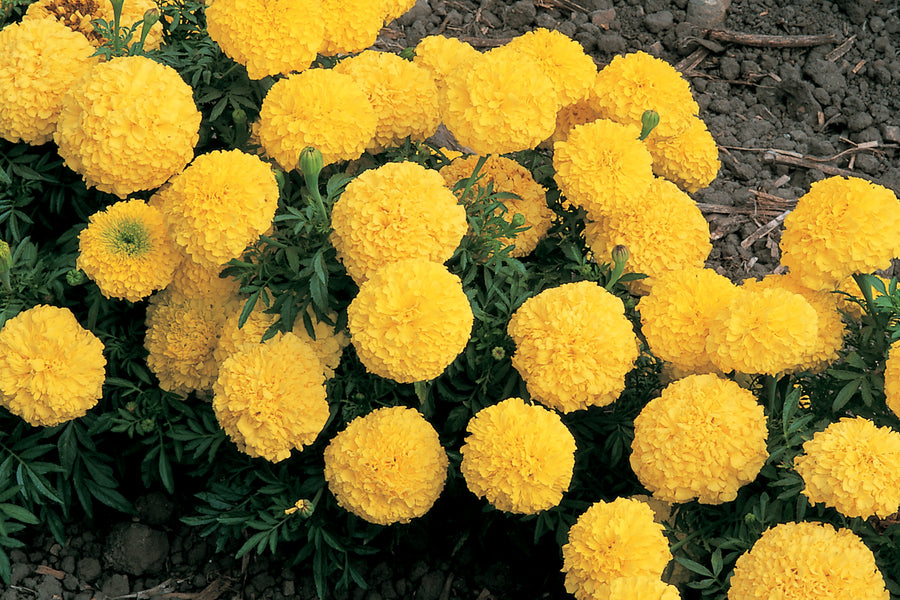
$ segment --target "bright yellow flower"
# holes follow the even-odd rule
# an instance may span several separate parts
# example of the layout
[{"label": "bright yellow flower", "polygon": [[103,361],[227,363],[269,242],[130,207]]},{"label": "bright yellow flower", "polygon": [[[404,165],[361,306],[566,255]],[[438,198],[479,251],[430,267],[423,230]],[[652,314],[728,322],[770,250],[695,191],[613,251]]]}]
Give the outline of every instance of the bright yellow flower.
[{"label": "bright yellow flower", "polygon": [[625,376],[632,368],[638,356],[637,341],[630,322],[625,315],[622,301],[595,283],[583,281],[545,290],[524,302],[511,318],[507,330],[517,346],[512,359],[513,365],[525,381],[532,398],[550,407],[566,413],[592,406],[605,406],[616,400],[625,387]]},{"label": "bright yellow flower", "polygon": [[481,410],[470,420],[467,428],[468,436],[461,450],[463,458],[460,469],[468,488],[477,496],[486,498],[497,509],[513,513],[534,514],[558,505],[569,486],[573,473],[576,447],[574,438],[557,413],[536,405],[526,404],[521,398],[510,398]]},{"label": "bright yellow flower", "polygon": [[416,3],[416,0],[384,0],[387,13],[386,12],[385,22],[390,22],[406,13],[413,8]]},{"label": "bright yellow flower", "polygon": [[619,577],[611,580],[608,586],[608,596],[602,593],[595,593],[594,600],[680,600],[681,596],[677,588],[662,581],[659,577],[642,576],[634,577]]},{"label": "bright yellow flower", "polygon": [[[298,315],[291,332],[301,339],[310,344],[322,363],[326,380],[332,379],[339,365],[343,351],[350,343],[350,339],[346,330],[335,330],[334,325],[318,320],[310,304],[305,315]],[[307,316],[315,338],[311,337],[307,329]],[[333,323],[337,320],[337,314],[332,312],[329,317]]]},{"label": "bright yellow flower", "polygon": [[448,458],[433,427],[414,409],[398,406],[377,409],[365,416],[356,418],[332,439],[324,452],[326,480],[339,505],[369,522],[384,525],[395,523],[405,523],[428,512],[442,491],[447,475]]},{"label": "bright yellow flower", "polygon": [[437,35],[423,37],[415,48],[414,63],[427,69],[432,73],[439,87],[443,84],[444,80],[460,65],[472,65],[480,58],[481,53],[469,44],[456,38]]},{"label": "bright yellow flower", "polygon": [[361,52],[374,44],[387,16],[388,8],[383,0],[321,0],[320,5],[314,16],[306,18],[319,19],[324,22],[324,39],[319,51],[322,55],[351,54]]},{"label": "bright yellow flower", "polygon": [[890,349],[885,363],[884,376],[884,389],[886,396],[886,405],[894,414],[900,417],[900,349],[900,342],[895,342]]},{"label": "bright yellow flower", "polygon": [[708,187],[717,175],[721,165],[718,156],[718,146],[702,120],[698,117],[691,117],[689,126],[680,134],[672,138],[648,137],[645,143],[653,159],[653,169],[655,174],[671,181],[687,192],[694,193],[701,189]]},{"label": "bright yellow flower", "polygon": [[72,312],[67,308],[39,305],[22,312],[5,322],[0,332],[0,404],[33,426],[53,426],[83,416],[102,396],[106,361],[103,355],[104,347],[101,341],[91,332],[81,327]]},{"label": "bright yellow flower", "polygon": [[[93,46],[98,47],[107,41],[97,33],[92,21],[100,18],[112,24],[114,17],[112,5],[108,0],[38,0],[28,6],[23,21],[46,19],[56,20],[86,38]],[[157,4],[152,0],[129,0],[122,5],[120,25],[128,27],[143,19],[146,11],[157,8]],[[144,50],[157,50],[161,44],[163,36],[163,24],[158,20],[150,29],[143,46]],[[141,29],[140,24],[132,41],[136,42],[139,38]]]},{"label": "bright yellow flower", "polygon": [[873,553],[854,532],[844,528],[836,529],[830,524],[806,522],[780,524],[765,531],[752,548],[737,559],[728,594],[728,600],[803,600],[818,599],[889,600],[890,596],[883,578],[876,565]]}]

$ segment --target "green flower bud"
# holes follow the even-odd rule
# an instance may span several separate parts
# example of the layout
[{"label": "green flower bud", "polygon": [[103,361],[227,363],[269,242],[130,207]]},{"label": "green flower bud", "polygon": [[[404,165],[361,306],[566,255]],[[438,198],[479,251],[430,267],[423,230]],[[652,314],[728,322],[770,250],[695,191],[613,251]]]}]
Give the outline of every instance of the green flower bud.
[{"label": "green flower bud", "polygon": [[642,115],[641,121],[642,123],[642,129],[638,140],[643,140],[647,138],[655,127],[659,124],[660,120],[659,114],[655,111],[651,110],[647,110]]},{"label": "green flower bud", "polygon": [[0,273],[5,273],[9,272],[12,266],[12,259],[10,247],[7,242],[0,240]]},{"label": "green flower bud", "polygon": [[138,430],[142,433],[149,433],[155,429],[155,420],[151,418],[146,418],[141,421],[138,425]]},{"label": "green flower bud", "polygon": [[524,226],[526,220],[524,215],[520,213],[514,213],[512,220],[512,226],[518,228]]},{"label": "green flower bud", "polygon": [[324,165],[324,159],[322,154],[316,147],[307,146],[301,151],[299,159],[299,166],[304,177],[308,177],[312,176],[317,178]]},{"label": "green flower bud", "polygon": [[412,47],[405,47],[399,54],[400,57],[406,60],[411,61],[415,58],[415,49]]},{"label": "green flower bud", "polygon": [[137,410],[137,403],[133,401],[129,401],[131,402],[126,403],[125,408],[128,412],[133,413]]},{"label": "green flower bud", "polygon": [[498,346],[492,349],[491,352],[492,357],[496,360],[502,360],[506,355],[505,348]]},{"label": "green flower bud", "polygon": [[617,266],[620,264],[624,265],[630,257],[629,249],[625,246],[620,244],[614,247],[611,253],[612,258],[614,262]]},{"label": "green flower bud", "polygon": [[70,270],[66,273],[66,279],[67,283],[71,286],[77,286],[85,283],[87,279],[86,276],[80,269],[75,268]]},{"label": "green flower bud", "polygon": [[306,499],[301,499],[294,505],[299,509],[299,513],[301,517],[305,518],[309,518],[313,514],[314,510],[314,506],[312,502]]}]

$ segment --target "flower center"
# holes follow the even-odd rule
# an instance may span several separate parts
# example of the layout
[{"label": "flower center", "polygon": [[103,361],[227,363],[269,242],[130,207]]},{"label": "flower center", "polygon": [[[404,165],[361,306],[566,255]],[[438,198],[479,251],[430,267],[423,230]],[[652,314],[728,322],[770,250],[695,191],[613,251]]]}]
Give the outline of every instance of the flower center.
[{"label": "flower center", "polygon": [[105,234],[107,248],[110,253],[132,257],[141,256],[151,251],[151,242],[149,233],[141,221],[128,220],[119,222],[110,227]]}]

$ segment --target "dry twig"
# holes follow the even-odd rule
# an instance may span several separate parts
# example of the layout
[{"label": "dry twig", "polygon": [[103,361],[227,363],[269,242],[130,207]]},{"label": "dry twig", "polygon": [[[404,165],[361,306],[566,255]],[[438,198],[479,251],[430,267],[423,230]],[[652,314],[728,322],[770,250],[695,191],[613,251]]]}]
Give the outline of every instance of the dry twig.
[{"label": "dry twig", "polygon": [[779,215],[752,233],[740,243],[742,248],[747,249],[754,243],[781,225],[781,224],[791,211],[789,210]]},{"label": "dry twig", "polygon": [[716,41],[758,47],[781,48],[788,48],[809,47],[840,42],[841,36],[837,33],[814,35],[770,35],[750,34],[718,29],[708,30],[708,38]]}]

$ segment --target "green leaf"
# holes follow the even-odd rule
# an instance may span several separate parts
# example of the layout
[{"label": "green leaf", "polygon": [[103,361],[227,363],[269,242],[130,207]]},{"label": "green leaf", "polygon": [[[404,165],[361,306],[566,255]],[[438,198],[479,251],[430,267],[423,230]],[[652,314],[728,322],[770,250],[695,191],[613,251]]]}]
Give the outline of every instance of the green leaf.
[{"label": "green leaf", "polygon": [[22,507],[14,504],[6,503],[0,503],[0,511],[10,518],[15,519],[21,522],[34,525],[39,523],[38,518],[33,513]]},{"label": "green leaf", "polygon": [[707,568],[697,562],[681,556],[676,556],[674,560],[690,571],[705,577],[715,579],[715,575]]},{"label": "green leaf", "polygon": [[261,542],[265,543],[268,531],[260,531],[251,536],[240,548],[237,552],[235,556],[236,559],[240,558],[246,554]]},{"label": "green leaf", "polygon": [[160,449],[159,456],[159,472],[163,485],[169,493],[174,493],[175,488],[171,464],[164,449]]},{"label": "green leaf", "polygon": [[860,385],[861,380],[857,379],[847,383],[838,393],[835,398],[832,405],[832,412],[837,412],[841,410],[856,392]]},{"label": "green leaf", "polygon": [[29,480],[36,490],[43,496],[60,504],[63,504],[62,499],[50,488],[49,483],[42,475],[38,474],[29,468],[26,472]]},{"label": "green leaf", "polygon": [[131,503],[120,493],[116,490],[101,486],[92,481],[88,480],[84,483],[91,494],[100,502],[105,505],[127,514],[133,514],[135,511]]},{"label": "green leaf", "polygon": [[65,470],[64,472],[67,478],[70,477],[78,454],[77,443],[74,430],[77,425],[75,421],[70,421],[65,427],[57,442],[61,465]]},{"label": "green leaf", "polygon": [[11,567],[9,558],[6,552],[0,547],[0,577],[7,585],[11,583]]},{"label": "green leaf", "polygon": [[239,316],[238,327],[241,328],[246,322],[254,308],[261,293],[264,288],[260,288],[253,292],[246,302]]}]

